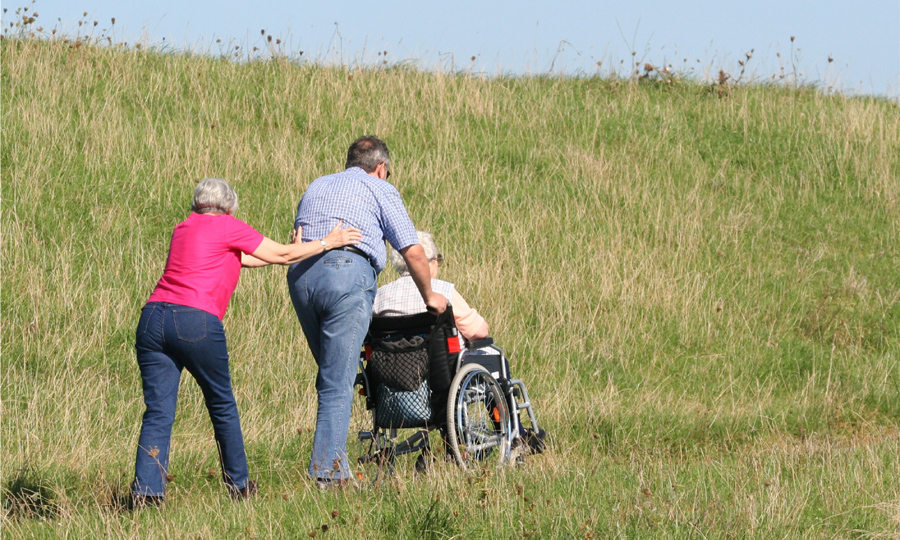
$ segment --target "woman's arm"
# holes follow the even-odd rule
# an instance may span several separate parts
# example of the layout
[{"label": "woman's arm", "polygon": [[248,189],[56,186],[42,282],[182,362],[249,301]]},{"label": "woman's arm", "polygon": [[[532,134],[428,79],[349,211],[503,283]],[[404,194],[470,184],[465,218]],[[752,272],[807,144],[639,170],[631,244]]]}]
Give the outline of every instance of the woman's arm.
[{"label": "woman's arm", "polygon": [[[363,239],[360,230],[353,227],[341,229],[343,223],[341,220],[327,236],[320,241],[314,241],[303,243],[296,242],[287,245],[278,243],[265,236],[259,247],[250,255],[242,254],[242,265],[249,267],[263,266],[269,264],[289,265],[330,249],[358,243]],[[325,244],[323,247],[322,240]]]},{"label": "woman's arm", "polygon": [[241,253],[241,263],[242,267],[247,268],[254,268],[258,267],[267,266],[271,263],[266,262],[251,255],[245,253]]},{"label": "woman's arm", "polygon": [[[243,268],[256,268],[270,265],[270,263],[257,258],[252,255],[245,253],[241,253],[241,263]],[[302,227],[299,226],[292,231],[289,245],[302,243]]]},{"label": "woman's arm", "polygon": [[460,294],[454,288],[451,305],[453,306],[453,311],[455,322],[460,333],[467,341],[475,341],[489,337],[489,328],[488,324],[482,316],[466,302]]}]

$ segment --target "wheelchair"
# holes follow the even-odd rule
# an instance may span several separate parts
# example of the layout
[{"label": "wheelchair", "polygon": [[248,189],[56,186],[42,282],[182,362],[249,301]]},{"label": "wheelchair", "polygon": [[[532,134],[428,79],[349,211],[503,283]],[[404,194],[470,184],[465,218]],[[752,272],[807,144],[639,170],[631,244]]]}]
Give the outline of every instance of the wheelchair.
[{"label": "wheelchair", "polygon": [[424,472],[433,457],[431,435],[438,431],[445,445],[444,459],[456,462],[464,472],[494,463],[501,465],[522,461],[527,448],[518,439],[520,428],[520,411],[526,411],[532,430],[538,431],[538,423],[524,382],[510,377],[507,359],[502,349],[489,338],[461,346],[451,307],[439,316],[425,313],[415,315],[373,317],[360,359],[348,438],[348,457],[358,479],[378,480],[384,474],[393,475],[396,457],[417,452],[422,452],[416,463],[416,471]]}]

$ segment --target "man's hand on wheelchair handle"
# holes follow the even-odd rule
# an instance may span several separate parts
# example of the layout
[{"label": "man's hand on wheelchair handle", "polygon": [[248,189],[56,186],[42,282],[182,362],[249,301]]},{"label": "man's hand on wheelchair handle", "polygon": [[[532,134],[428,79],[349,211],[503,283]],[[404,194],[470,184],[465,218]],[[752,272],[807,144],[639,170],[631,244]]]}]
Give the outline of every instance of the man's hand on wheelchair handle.
[{"label": "man's hand on wheelchair handle", "polygon": [[438,293],[432,292],[425,304],[428,312],[436,315],[440,315],[446,310],[448,303],[447,298]]}]

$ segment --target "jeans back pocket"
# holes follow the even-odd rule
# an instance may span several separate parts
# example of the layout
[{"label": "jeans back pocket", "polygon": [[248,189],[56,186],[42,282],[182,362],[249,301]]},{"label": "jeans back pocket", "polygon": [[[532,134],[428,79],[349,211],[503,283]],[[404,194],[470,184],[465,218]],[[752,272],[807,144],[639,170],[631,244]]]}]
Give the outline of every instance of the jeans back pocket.
[{"label": "jeans back pocket", "polygon": [[206,321],[210,315],[201,310],[195,309],[176,309],[172,311],[176,333],[179,340],[192,343],[198,342],[206,338],[207,332]]}]

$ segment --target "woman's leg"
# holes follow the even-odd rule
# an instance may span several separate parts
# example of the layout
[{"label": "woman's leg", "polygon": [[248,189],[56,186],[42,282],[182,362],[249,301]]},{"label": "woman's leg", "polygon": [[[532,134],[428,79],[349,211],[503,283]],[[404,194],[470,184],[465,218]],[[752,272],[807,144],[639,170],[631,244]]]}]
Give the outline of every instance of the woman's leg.
[{"label": "woman's leg", "polygon": [[180,377],[182,367],[178,362],[163,352],[162,319],[164,309],[152,303],[144,308],[138,327],[136,342],[137,359],[141,374],[146,409],[143,418],[135,465],[135,478],[132,488],[133,494],[148,497],[164,497],[166,488],[172,425],[174,421]]},{"label": "woman's leg", "polygon": [[232,388],[229,367],[229,359],[224,329],[217,317],[201,310],[177,306],[173,311],[172,321],[175,327],[179,356],[185,367],[193,376],[202,390],[213,427],[223,472],[223,479],[230,490],[235,494],[250,487],[248,467],[238,411]]}]

